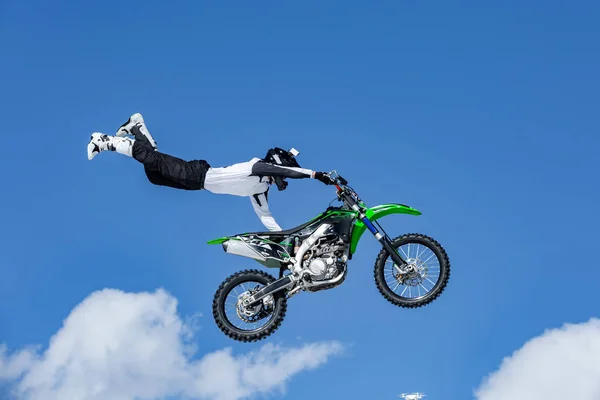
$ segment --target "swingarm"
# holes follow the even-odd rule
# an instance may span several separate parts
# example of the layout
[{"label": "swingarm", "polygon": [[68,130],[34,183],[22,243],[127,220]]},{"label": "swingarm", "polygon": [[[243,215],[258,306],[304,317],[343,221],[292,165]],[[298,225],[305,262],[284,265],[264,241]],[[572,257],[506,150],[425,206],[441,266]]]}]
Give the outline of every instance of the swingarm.
[{"label": "swingarm", "polygon": [[246,298],[243,302],[244,306],[248,307],[252,307],[262,302],[264,298],[274,293],[288,288],[294,285],[296,282],[292,274],[283,276],[274,282],[264,287],[252,295]]}]

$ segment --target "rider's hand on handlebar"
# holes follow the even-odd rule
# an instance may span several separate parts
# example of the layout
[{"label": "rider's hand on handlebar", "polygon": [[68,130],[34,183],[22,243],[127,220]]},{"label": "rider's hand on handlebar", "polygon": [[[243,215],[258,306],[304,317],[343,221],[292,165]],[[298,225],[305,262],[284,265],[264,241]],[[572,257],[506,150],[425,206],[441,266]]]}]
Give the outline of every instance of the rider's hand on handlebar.
[{"label": "rider's hand on handlebar", "polygon": [[315,179],[316,179],[322,182],[327,185],[333,185],[334,183],[327,173],[323,172],[315,172]]}]

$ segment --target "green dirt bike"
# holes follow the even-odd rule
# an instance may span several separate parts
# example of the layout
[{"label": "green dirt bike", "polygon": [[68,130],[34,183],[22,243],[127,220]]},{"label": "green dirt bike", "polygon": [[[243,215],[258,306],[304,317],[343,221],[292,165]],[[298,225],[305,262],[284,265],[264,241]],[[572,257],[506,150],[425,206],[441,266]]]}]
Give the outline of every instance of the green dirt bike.
[{"label": "green dirt bike", "polygon": [[[244,233],[212,240],[207,244],[221,244],[225,252],[252,259],[268,268],[279,269],[279,279],[259,269],[245,270],[235,273],[222,282],[214,296],[213,305],[213,317],[220,330],[232,339],[243,342],[249,342],[261,340],[272,334],[281,324],[286,313],[288,299],[299,291],[312,292],[334,288],[343,282],[347,274],[347,261],[351,260],[362,234],[368,229],[383,247],[374,264],[374,277],[376,285],[383,297],[396,306],[411,308],[423,306],[430,303],[438,297],[446,287],[450,273],[450,262],[445,250],[436,240],[421,234],[407,234],[390,239],[376,220],[393,213],[422,215],[417,209],[401,204],[384,204],[368,208],[343,177],[332,171],[328,175],[337,190],[337,200],[343,203],[340,207],[330,206],[321,214],[306,223],[288,230],[280,231]],[[241,324],[250,325],[246,330]]]}]

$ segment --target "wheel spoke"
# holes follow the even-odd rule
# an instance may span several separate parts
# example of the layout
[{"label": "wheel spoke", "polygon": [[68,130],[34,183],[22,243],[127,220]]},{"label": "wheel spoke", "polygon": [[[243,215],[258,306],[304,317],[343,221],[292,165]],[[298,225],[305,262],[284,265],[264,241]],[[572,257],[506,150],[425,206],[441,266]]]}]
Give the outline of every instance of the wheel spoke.
[{"label": "wheel spoke", "polygon": [[432,258],[430,257],[434,257],[435,255],[436,254],[432,252],[432,254],[428,259],[423,262],[426,263]]},{"label": "wheel spoke", "polygon": [[434,285],[436,284],[427,277],[425,279],[432,283],[432,285],[436,286]]},{"label": "wheel spoke", "polygon": [[403,249],[401,249],[402,253],[405,255],[406,259],[408,259],[411,257],[405,253]]},{"label": "wheel spoke", "polygon": [[[424,249],[422,253],[421,251],[421,253],[417,251],[417,256],[414,258],[419,259],[421,254],[428,250],[428,248],[424,246],[423,245]],[[420,249],[421,245],[419,243],[418,245],[418,249]]]}]

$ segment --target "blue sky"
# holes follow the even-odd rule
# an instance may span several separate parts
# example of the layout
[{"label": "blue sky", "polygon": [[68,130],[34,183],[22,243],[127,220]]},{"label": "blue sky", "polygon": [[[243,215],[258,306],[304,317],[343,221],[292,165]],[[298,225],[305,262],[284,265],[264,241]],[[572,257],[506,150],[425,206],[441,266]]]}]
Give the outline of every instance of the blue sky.
[{"label": "blue sky", "polygon": [[[599,32],[599,2],[507,1],[501,3],[380,1],[376,2],[198,2],[186,1],[20,2],[8,0],[0,3],[0,126],[3,180],[0,243],[0,342],[15,349],[31,344],[46,345],[71,310],[93,291],[114,288],[129,292],[152,291],[161,287],[177,298],[181,315],[203,314],[198,340],[201,353],[229,347],[240,354],[263,345],[233,343],[217,329],[210,314],[212,297],[220,282],[235,271],[258,265],[204,243],[219,236],[263,228],[246,199],[201,192],[186,192],[150,185],[138,163],[121,155],[104,153],[89,162],[85,152],[91,132],[113,133],[131,114],[141,111],[161,150],[185,159],[204,158],[217,167],[262,156],[270,146],[296,147],[302,167],[318,170],[338,169],[370,205],[396,201],[422,210],[423,216],[393,216],[381,222],[391,236],[417,231],[437,238],[448,251],[453,268],[449,286],[439,300],[424,308],[411,311],[393,307],[377,293],[371,273],[379,247],[373,237],[364,237],[344,285],[329,292],[294,297],[283,325],[268,341],[290,345],[333,339],[349,345],[346,355],[332,359],[318,370],[297,375],[288,384],[286,398],[394,398],[404,391],[423,391],[432,399],[465,399],[500,362],[528,340],[566,322],[580,323],[598,315],[597,269],[598,183]],[[271,208],[278,223],[287,228],[304,222],[327,207],[335,192],[316,181],[292,181],[287,191],[271,193]]]}]

